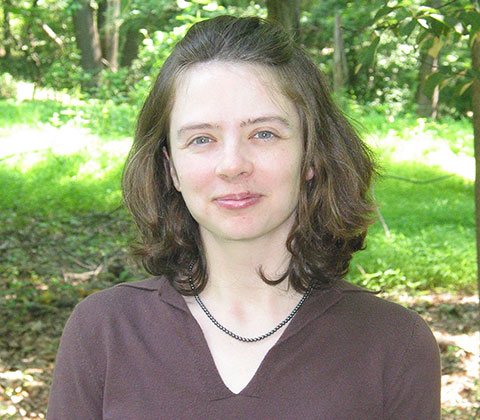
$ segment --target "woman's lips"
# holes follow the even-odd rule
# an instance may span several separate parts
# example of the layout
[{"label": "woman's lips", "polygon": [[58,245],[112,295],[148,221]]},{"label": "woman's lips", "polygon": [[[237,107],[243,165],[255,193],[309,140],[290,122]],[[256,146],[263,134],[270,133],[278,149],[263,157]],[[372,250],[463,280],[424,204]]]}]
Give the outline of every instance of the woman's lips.
[{"label": "woman's lips", "polygon": [[219,206],[226,209],[232,210],[243,209],[251,206],[259,202],[262,196],[263,195],[251,193],[240,193],[238,194],[231,194],[218,197],[213,200]]}]

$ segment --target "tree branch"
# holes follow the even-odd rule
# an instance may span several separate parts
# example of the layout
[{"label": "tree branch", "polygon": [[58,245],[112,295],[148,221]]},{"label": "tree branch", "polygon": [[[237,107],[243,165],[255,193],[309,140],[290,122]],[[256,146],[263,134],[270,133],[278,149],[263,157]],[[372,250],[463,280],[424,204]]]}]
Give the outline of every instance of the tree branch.
[{"label": "tree branch", "polygon": [[383,175],[383,177],[388,178],[390,178],[400,180],[417,184],[424,184],[436,182],[453,176],[455,174],[448,174],[450,175],[445,175],[440,177],[427,180],[418,180],[392,175]]}]

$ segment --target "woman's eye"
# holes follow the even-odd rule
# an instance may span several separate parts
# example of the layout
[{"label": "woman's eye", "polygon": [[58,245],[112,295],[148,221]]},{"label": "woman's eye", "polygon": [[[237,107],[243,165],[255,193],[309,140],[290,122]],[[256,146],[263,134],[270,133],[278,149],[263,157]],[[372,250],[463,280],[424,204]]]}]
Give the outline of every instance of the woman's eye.
[{"label": "woman's eye", "polygon": [[253,136],[261,140],[269,140],[274,138],[275,136],[272,132],[268,131],[261,131]]},{"label": "woman's eye", "polygon": [[205,136],[201,136],[196,138],[191,141],[191,144],[200,145],[206,144],[210,142],[211,142],[211,140],[210,138]]}]

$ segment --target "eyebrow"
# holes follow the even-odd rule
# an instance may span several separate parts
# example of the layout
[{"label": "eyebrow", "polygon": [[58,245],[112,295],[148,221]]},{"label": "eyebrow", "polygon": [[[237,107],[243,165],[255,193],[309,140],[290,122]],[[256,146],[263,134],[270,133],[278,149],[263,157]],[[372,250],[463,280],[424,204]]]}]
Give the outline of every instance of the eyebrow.
[{"label": "eyebrow", "polygon": [[[273,122],[277,122],[290,129],[292,126],[290,122],[286,118],[279,116],[265,116],[252,119],[249,118],[247,121],[242,121],[240,125],[242,127],[253,125],[260,123]],[[177,132],[177,136],[180,137],[184,133],[188,131],[196,130],[213,129],[218,129],[221,127],[217,124],[207,123],[195,123],[191,124],[188,124],[180,128]]]},{"label": "eyebrow", "polygon": [[263,117],[259,117],[254,119],[249,119],[245,122],[241,122],[241,127],[252,125],[260,123],[271,122],[278,122],[285,126],[287,128],[291,128],[291,124],[290,123],[286,118],[279,116],[267,116]]},{"label": "eyebrow", "polygon": [[181,135],[185,132],[195,130],[214,129],[218,129],[219,127],[218,125],[207,123],[192,123],[194,124],[189,124],[182,127],[177,131],[177,137],[181,137]]}]

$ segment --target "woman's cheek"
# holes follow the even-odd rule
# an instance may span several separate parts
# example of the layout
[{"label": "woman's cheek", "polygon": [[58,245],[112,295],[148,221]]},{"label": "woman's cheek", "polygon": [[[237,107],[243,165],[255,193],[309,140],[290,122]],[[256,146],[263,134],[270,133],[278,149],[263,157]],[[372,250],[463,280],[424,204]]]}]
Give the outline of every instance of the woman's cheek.
[{"label": "woman's cheek", "polygon": [[187,189],[190,191],[200,191],[206,187],[212,180],[212,172],[207,168],[203,165],[199,165],[193,162],[186,162],[183,167],[188,169],[188,171],[180,176],[180,182],[182,186],[182,190]]}]

